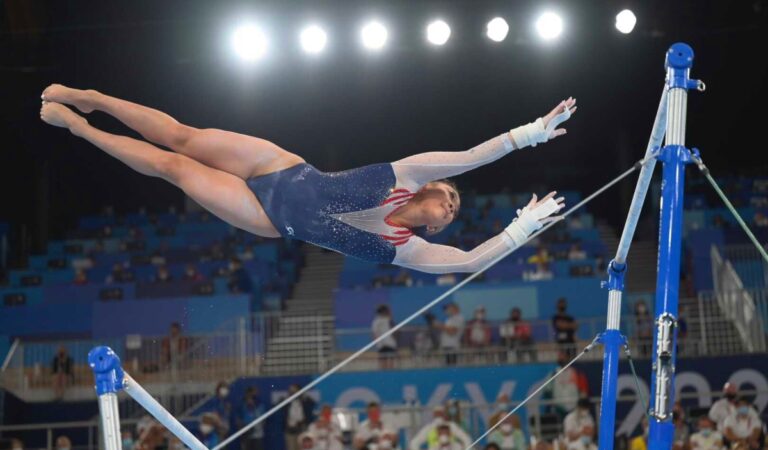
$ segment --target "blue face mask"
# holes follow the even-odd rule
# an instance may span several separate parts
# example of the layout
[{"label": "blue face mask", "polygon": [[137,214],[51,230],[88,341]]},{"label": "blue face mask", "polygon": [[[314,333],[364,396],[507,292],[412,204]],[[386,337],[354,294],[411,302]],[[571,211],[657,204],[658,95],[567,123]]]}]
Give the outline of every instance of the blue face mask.
[{"label": "blue face mask", "polygon": [[741,415],[747,415],[749,412],[749,407],[747,406],[741,406],[737,408],[737,413]]},{"label": "blue face mask", "polygon": [[581,438],[581,442],[586,446],[590,445],[592,442],[592,438],[589,436],[582,436]]},{"label": "blue face mask", "polygon": [[126,439],[122,439],[122,448],[125,450],[131,450],[133,446],[133,439],[131,438],[124,438]]},{"label": "blue face mask", "polygon": [[701,436],[707,437],[711,435],[712,430],[709,428],[704,428],[700,430],[700,433],[703,435]]}]

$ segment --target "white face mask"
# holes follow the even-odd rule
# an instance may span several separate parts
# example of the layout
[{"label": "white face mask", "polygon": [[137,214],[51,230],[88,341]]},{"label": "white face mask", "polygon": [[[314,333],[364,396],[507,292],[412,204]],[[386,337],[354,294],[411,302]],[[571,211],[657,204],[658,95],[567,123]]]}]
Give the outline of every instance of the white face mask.
[{"label": "white face mask", "polygon": [[450,437],[447,435],[444,434],[439,436],[439,443],[444,445],[449,443],[450,441]]},{"label": "white face mask", "polygon": [[500,426],[500,430],[505,434],[509,434],[513,429],[512,425],[508,423],[505,423]]},{"label": "white face mask", "polygon": [[221,388],[220,387],[219,394],[221,397],[225,397],[228,396],[229,392],[229,389],[225,387]]},{"label": "white face mask", "polygon": [[200,429],[201,433],[206,435],[211,433],[213,430],[213,426],[209,424],[205,423],[204,423],[200,425]]}]

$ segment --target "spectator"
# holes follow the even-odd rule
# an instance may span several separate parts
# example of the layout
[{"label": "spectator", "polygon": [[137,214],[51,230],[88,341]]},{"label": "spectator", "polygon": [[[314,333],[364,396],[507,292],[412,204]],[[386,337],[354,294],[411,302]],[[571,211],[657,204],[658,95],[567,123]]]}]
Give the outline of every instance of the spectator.
[{"label": "spectator", "polygon": [[724,424],[726,418],[735,412],[736,408],[737,393],[737,388],[735,384],[728,382],[726,382],[723,388],[724,397],[715,402],[709,410],[708,416],[716,425],[716,429],[723,435],[725,431]]},{"label": "spectator", "polygon": [[567,313],[567,301],[564,297],[557,300],[557,313],[552,318],[552,322],[555,334],[555,338],[561,350],[564,351],[569,358],[575,357],[575,333],[578,327],[577,323],[573,317]]},{"label": "spectator", "polygon": [[451,429],[452,438],[460,443],[463,449],[468,447],[472,442],[470,436],[456,423],[448,420],[445,408],[444,406],[438,405],[433,408],[433,420],[418,431],[411,440],[409,446],[409,450],[418,450],[426,443],[427,448],[431,448],[438,443],[438,427],[447,424]]},{"label": "spectator", "polygon": [[106,277],[105,282],[107,284],[128,282],[132,282],[135,278],[133,272],[127,269],[123,264],[119,263],[115,263],[112,268],[112,272]]},{"label": "spectator", "polygon": [[638,343],[639,353],[642,356],[646,356],[650,355],[652,348],[653,326],[653,320],[647,307],[645,300],[641,299],[635,303],[634,311],[635,319],[635,332]]},{"label": "spectator", "polygon": [[315,441],[314,437],[311,433],[307,432],[303,432],[298,436],[294,447],[298,447],[298,450],[316,450]]},{"label": "spectator", "polygon": [[466,425],[463,421],[462,416],[462,411],[460,401],[457,399],[453,399],[446,402],[446,419],[466,429]]},{"label": "spectator", "polygon": [[[371,326],[373,338],[377,339],[391,329],[394,324],[391,315],[390,306],[382,304],[377,308],[375,317]],[[381,368],[393,368],[393,358],[397,353],[397,342],[394,336],[390,335],[377,344],[377,349],[379,356],[379,364]]]},{"label": "spectator", "polygon": [[519,415],[513,414],[505,419],[498,428],[491,433],[489,437],[489,441],[497,444],[501,450],[527,450],[526,438],[522,430]]},{"label": "spectator", "polygon": [[[573,366],[563,371],[549,386],[546,391],[553,402],[551,410],[560,417],[564,417],[576,408],[580,394],[579,385],[579,374]],[[557,362],[558,366],[554,372],[561,370],[570,360],[567,354],[561,350],[558,354]]]},{"label": "spectator", "polygon": [[123,429],[121,433],[122,450],[133,450],[134,446],[134,441],[132,432],[128,429]]},{"label": "spectator", "polygon": [[528,281],[534,281],[549,280],[553,279],[554,275],[550,270],[549,263],[545,262],[537,262],[536,265],[536,270],[531,272],[532,271],[527,271],[523,273],[523,280]]},{"label": "spectator", "polygon": [[497,444],[492,442],[489,442],[484,448],[484,450],[501,450]]},{"label": "spectator", "polygon": [[197,282],[206,280],[205,278],[198,270],[196,266],[192,263],[188,263],[185,267],[185,271],[183,277],[184,280],[189,281]]},{"label": "spectator", "polygon": [[470,348],[474,348],[478,349],[488,347],[491,343],[491,328],[486,319],[486,312],[484,306],[479,306],[475,309],[473,319],[468,322],[465,331],[465,340]]},{"label": "spectator", "polygon": [[66,347],[62,345],[58,350],[52,361],[52,369],[53,379],[54,395],[57,400],[61,400],[67,387],[71,382],[73,378],[73,360],[69,355]]},{"label": "spectator", "polygon": [[17,438],[11,438],[10,441],[10,449],[13,450],[24,450],[24,446],[23,441]]},{"label": "spectator", "polygon": [[590,409],[591,405],[589,399],[585,398],[580,398],[577,403],[577,407],[566,416],[564,422],[564,432],[568,442],[572,442],[579,439],[583,434],[584,428],[589,427],[594,429],[595,425],[594,419],[591,414]]},{"label": "spectator", "polygon": [[199,425],[200,440],[209,449],[213,448],[219,444],[225,435],[225,427],[221,417],[216,412],[207,412],[202,414]]},{"label": "spectator", "polygon": [[553,260],[547,248],[543,246],[539,246],[535,254],[529,257],[527,261],[530,264],[547,264]]},{"label": "spectator", "polygon": [[55,442],[55,449],[58,450],[71,450],[72,446],[71,440],[65,435],[61,435],[59,436],[58,436]]},{"label": "spectator", "polygon": [[332,420],[332,410],[331,406],[326,404],[322,406],[319,416],[316,421],[309,425],[308,433],[315,438],[315,450],[342,450],[342,431],[338,424]]},{"label": "spectator", "polygon": [[229,268],[229,276],[228,287],[231,293],[251,293],[253,289],[253,284],[250,276],[244,268],[240,259],[234,257],[230,259]]},{"label": "spectator", "polygon": [[685,414],[679,403],[677,401],[673,410],[673,420],[674,432],[672,450],[688,450],[690,435],[690,431],[687,423],[685,419]]},{"label": "spectator", "polygon": [[642,423],[642,427],[643,433],[631,439],[629,443],[629,450],[647,450],[647,442],[649,431],[649,422],[647,417],[643,417]]},{"label": "spectator", "polygon": [[[312,416],[315,405],[315,402],[307,396],[302,395],[291,401],[287,408],[287,412],[285,417],[284,434],[286,446],[286,450],[298,450],[299,442],[299,435],[306,431],[309,425],[313,420]],[[288,387],[288,395],[291,396],[297,393],[300,388],[296,383]]]},{"label": "spectator", "polygon": [[367,408],[367,414],[368,418],[358,426],[353,439],[354,448],[358,450],[373,450],[377,449],[382,450],[390,449],[396,447],[397,436],[393,428],[383,422],[381,416],[381,412],[379,404],[375,402],[370,402]]},{"label": "spectator", "polygon": [[504,418],[510,409],[510,405],[509,398],[507,394],[502,393],[497,397],[496,402],[495,412],[491,415],[488,421],[488,428],[494,427],[500,421]]},{"label": "spectator", "polygon": [[499,326],[499,333],[503,343],[508,348],[510,352],[514,351],[518,361],[522,361],[524,353],[528,353],[530,362],[535,362],[537,357],[533,342],[531,325],[521,317],[521,309],[516,307],[511,310],[509,319]]},{"label": "spectator", "polygon": [[172,372],[177,371],[180,367],[181,358],[188,348],[188,339],[181,335],[181,325],[177,322],[171,323],[169,335],[163,339],[161,346],[162,362],[168,365]]},{"label": "spectator", "polygon": [[573,441],[569,441],[566,446],[567,450],[597,450],[597,447],[594,442],[594,426],[587,426],[582,429],[579,438]]},{"label": "spectator", "polygon": [[463,450],[466,448],[454,439],[451,433],[451,427],[447,424],[442,424],[437,427],[437,442],[430,446],[428,450]]},{"label": "spectator", "polygon": [[[254,387],[248,387],[245,392],[242,405],[240,407],[236,416],[236,423],[239,429],[252,422],[264,413],[265,408],[259,396],[258,388]],[[241,450],[264,450],[264,423],[262,422],[255,426],[242,437],[240,442]]]},{"label": "spectator", "polygon": [[742,397],[736,401],[736,410],[724,420],[724,436],[731,444],[731,448],[737,447],[752,450],[757,450],[761,448],[760,438],[763,426],[762,422],[750,403],[746,398]]},{"label": "spectator", "polygon": [[448,273],[450,274],[445,274],[439,275],[436,279],[436,285],[441,286],[446,286],[455,285],[457,281],[456,275],[452,273]]},{"label": "spectator", "polygon": [[173,278],[170,273],[167,267],[163,264],[157,267],[157,271],[153,281],[156,283],[165,283],[173,281]]},{"label": "spectator", "polygon": [[762,212],[760,211],[759,211],[754,214],[753,222],[755,227],[768,227],[768,216]]},{"label": "spectator", "polygon": [[87,275],[84,269],[80,268],[79,268],[75,270],[75,271],[72,283],[75,285],[84,285],[88,283]]},{"label": "spectator", "polygon": [[691,436],[690,441],[690,446],[692,450],[723,450],[723,436],[717,431],[716,431],[714,422],[704,415],[698,422],[698,431]]},{"label": "spectator", "polygon": [[221,381],[217,383],[212,402],[212,411],[216,413],[222,422],[222,437],[227,437],[233,418],[234,411],[229,396],[230,392],[228,383],[225,381]]},{"label": "spectator", "polygon": [[442,324],[436,322],[436,327],[440,329],[440,348],[445,352],[446,362],[447,365],[455,365],[457,361],[461,338],[463,334],[464,324],[464,319],[460,312],[458,305],[454,303],[450,303],[444,306],[447,316],[446,322]]},{"label": "spectator", "polygon": [[579,261],[587,259],[587,254],[581,247],[579,243],[574,243],[570,248],[567,256],[569,261]]},{"label": "spectator", "polygon": [[401,268],[398,273],[393,279],[392,284],[398,286],[405,286],[409,287],[413,285],[413,279],[409,271],[405,268]]}]

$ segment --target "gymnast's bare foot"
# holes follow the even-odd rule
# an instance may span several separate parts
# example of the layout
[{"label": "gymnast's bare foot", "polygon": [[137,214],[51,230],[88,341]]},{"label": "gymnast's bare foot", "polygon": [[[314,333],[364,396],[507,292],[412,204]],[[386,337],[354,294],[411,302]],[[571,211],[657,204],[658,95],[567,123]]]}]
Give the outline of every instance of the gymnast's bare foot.
[{"label": "gymnast's bare foot", "polygon": [[40,116],[43,121],[51,125],[70,129],[75,135],[79,126],[87,124],[86,119],[80,116],[62,104],[50,102],[44,102],[40,111]]},{"label": "gymnast's bare foot", "polygon": [[44,101],[72,105],[82,112],[87,114],[96,109],[96,97],[99,93],[94,90],[83,90],[70,88],[60,84],[52,84],[45,89],[41,97]]}]

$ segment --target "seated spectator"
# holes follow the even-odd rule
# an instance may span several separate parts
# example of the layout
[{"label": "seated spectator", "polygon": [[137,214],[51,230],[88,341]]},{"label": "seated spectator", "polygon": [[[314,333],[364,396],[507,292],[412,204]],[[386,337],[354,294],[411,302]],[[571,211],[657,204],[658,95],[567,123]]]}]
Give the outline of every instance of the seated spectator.
[{"label": "seated spectator", "polygon": [[[391,317],[391,312],[389,306],[384,304],[377,307],[376,314],[371,326],[373,338],[376,339],[388,332],[394,324]],[[393,335],[390,335],[377,344],[377,350],[379,354],[379,362],[381,368],[392,368],[394,363],[393,358],[397,353],[397,341]]]},{"label": "seated spectator", "polygon": [[526,438],[522,430],[519,415],[513,414],[505,419],[489,436],[489,441],[497,444],[501,450],[527,450]]},{"label": "seated spectator", "polygon": [[530,264],[546,264],[550,263],[553,259],[549,252],[547,248],[543,246],[539,246],[535,254],[529,257],[527,261]]},{"label": "seated spectator", "polygon": [[434,445],[430,445],[429,450],[463,450],[467,447],[462,446],[460,443],[453,439],[450,425],[446,424],[442,424],[437,426],[437,441]]},{"label": "seated spectator", "polygon": [[304,432],[299,435],[297,439],[298,449],[301,450],[316,450],[315,438],[310,432]]},{"label": "seated spectator", "polygon": [[760,440],[763,424],[757,413],[751,405],[748,399],[741,397],[736,401],[736,410],[724,420],[724,436],[730,443],[732,449],[737,448],[755,450],[762,448]]},{"label": "seated spectator", "polygon": [[122,450],[133,450],[134,446],[134,442],[133,433],[128,429],[123,429],[121,433]]},{"label": "seated spectator", "polygon": [[568,442],[566,446],[567,450],[597,450],[597,446],[594,442],[594,426],[585,426],[582,430],[578,439]]},{"label": "seated spectator", "polygon": [[507,394],[501,393],[497,398],[495,404],[495,411],[488,420],[488,428],[494,427],[498,422],[504,418],[510,409],[510,402],[509,398]]},{"label": "seated spectator", "polygon": [[692,434],[690,438],[690,448],[693,450],[723,450],[723,437],[715,428],[714,422],[704,415],[698,422],[698,431]]},{"label": "seated spectator", "polygon": [[738,393],[736,385],[727,381],[723,388],[724,397],[715,402],[711,407],[708,413],[708,417],[716,424],[716,429],[723,435],[725,431],[724,424],[726,418],[735,412]]},{"label": "seated spectator", "polygon": [[315,450],[342,450],[342,431],[338,424],[333,421],[331,406],[326,404],[322,406],[320,413],[316,421],[310,424],[307,432],[315,438]]},{"label": "seated spectator", "polygon": [[570,247],[567,257],[571,261],[578,261],[587,259],[587,253],[581,248],[580,244],[576,243]]},{"label": "seated spectator", "polygon": [[525,271],[523,274],[523,280],[528,281],[538,281],[549,280],[553,279],[554,275],[550,270],[549,263],[543,262],[536,263],[536,267],[535,271]]},{"label": "seated spectator", "polygon": [[755,227],[768,227],[768,216],[762,212],[758,211],[759,212],[756,212],[753,219],[753,223]]},{"label": "seated spectator", "polygon": [[159,283],[165,283],[173,281],[173,279],[168,269],[165,265],[159,265],[155,276],[152,282]]},{"label": "seated spectator", "polygon": [[584,429],[588,427],[594,430],[595,424],[594,419],[591,414],[590,409],[591,405],[589,399],[585,398],[580,398],[577,403],[577,407],[567,415],[564,420],[564,433],[568,443],[578,440],[584,435]]},{"label": "seated spectator", "polygon": [[405,286],[409,287],[413,285],[413,279],[410,273],[407,269],[401,268],[398,273],[394,278],[392,284],[398,286]]},{"label": "seated spectator", "polygon": [[185,271],[183,277],[184,280],[189,281],[197,282],[206,280],[205,278],[198,270],[196,266],[192,263],[188,263],[185,267]]},{"label": "seated spectator", "polygon": [[81,269],[77,269],[75,272],[74,278],[73,280],[73,284],[78,285],[84,285],[88,283],[87,275],[86,274],[85,270]]},{"label": "seated spectator", "polygon": [[642,424],[642,434],[630,439],[629,446],[629,450],[647,450],[647,442],[649,431],[649,421],[647,417],[643,417]]},{"label": "seated spectator", "polygon": [[486,319],[486,312],[484,306],[479,306],[475,309],[473,318],[466,324],[464,340],[470,348],[483,348],[488,347],[491,343],[491,336],[492,332],[489,324]]},{"label": "seated spectator", "polygon": [[251,293],[253,289],[253,284],[250,276],[243,266],[241,261],[237,258],[231,258],[229,265],[229,276],[228,287],[231,293]]},{"label": "seated spectator", "polygon": [[453,399],[446,401],[446,419],[458,425],[464,429],[468,429],[469,427],[467,423],[465,423],[463,419],[461,402],[457,399]]},{"label": "seated spectator", "polygon": [[436,285],[441,286],[447,286],[456,284],[457,280],[457,278],[455,274],[449,273],[451,274],[445,274],[439,275],[436,279]]},{"label": "seated spectator", "polygon": [[52,363],[53,385],[55,398],[59,400],[63,398],[66,389],[73,379],[73,360],[69,355],[66,347],[62,345],[54,357]]},{"label": "seated spectator", "polygon": [[71,440],[70,440],[68,436],[64,435],[63,435],[56,437],[55,445],[55,449],[58,450],[71,450],[72,446]]},{"label": "seated spectator", "polygon": [[133,272],[126,268],[124,264],[118,263],[114,263],[111,274],[105,279],[105,283],[108,284],[130,282],[134,281],[135,279]]},{"label": "seated spectator", "polygon": [[499,332],[503,344],[511,351],[516,352],[517,360],[522,361],[524,353],[528,353],[529,360],[533,362],[537,360],[537,356],[532,337],[532,329],[530,323],[522,319],[520,308],[515,307],[511,310],[509,319],[500,325]]},{"label": "seated spectator", "polygon": [[222,441],[226,434],[224,422],[215,412],[209,412],[201,414],[199,428],[199,438],[204,445],[208,448],[211,449],[215,447]]},{"label": "seated spectator", "polygon": [[[258,394],[258,389],[255,387],[248,387],[245,392],[243,402],[236,415],[235,423],[239,429],[252,422],[264,413],[265,408]],[[240,440],[241,450],[264,450],[264,423],[262,422],[250,429]]]},{"label": "seated spectator", "polygon": [[635,321],[635,333],[638,344],[639,355],[644,356],[650,355],[652,347],[653,327],[653,319],[650,314],[645,300],[641,299],[635,303],[634,311]]},{"label": "seated spectator", "polygon": [[395,429],[382,421],[380,406],[375,402],[371,402],[367,408],[367,414],[368,418],[358,426],[353,438],[353,445],[356,450],[381,450],[395,448],[397,441],[397,437]]},{"label": "seated spectator", "polygon": [[411,440],[409,446],[409,450],[420,450],[424,444],[428,448],[433,448],[438,442],[438,427],[444,425],[449,425],[452,439],[460,443],[463,449],[467,448],[472,442],[471,437],[456,423],[448,420],[445,408],[444,406],[438,405],[433,408],[433,419],[418,431]]}]

